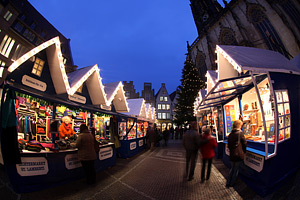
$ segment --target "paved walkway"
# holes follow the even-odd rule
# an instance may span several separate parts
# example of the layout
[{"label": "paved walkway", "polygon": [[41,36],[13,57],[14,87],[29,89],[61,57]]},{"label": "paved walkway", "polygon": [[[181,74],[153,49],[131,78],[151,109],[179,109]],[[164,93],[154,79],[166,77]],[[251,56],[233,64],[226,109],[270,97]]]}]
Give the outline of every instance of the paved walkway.
[{"label": "paved walkway", "polygon": [[[89,186],[85,184],[85,180],[79,180],[66,185],[37,192],[26,194],[17,194],[10,190],[8,181],[3,173],[3,169],[1,169],[0,198],[5,200],[10,199],[30,200],[40,199],[38,200],[54,199],[77,200],[81,199],[88,200],[100,199],[141,200],[170,200],[179,200],[220,199],[224,200],[241,199],[253,199],[258,200],[263,198],[258,196],[240,180],[237,181],[237,186],[228,190],[225,186],[225,178],[228,174],[228,169],[224,166],[220,160],[213,160],[211,179],[203,184],[200,183],[200,172],[201,166],[199,158],[196,168],[195,175],[195,179],[189,182],[184,178],[185,164],[184,151],[180,140],[170,141],[169,147],[157,147],[153,152],[147,151],[143,152],[138,155],[128,159],[117,159],[117,164],[113,167],[97,174],[97,184],[93,186]],[[282,199],[280,198],[276,198],[272,195],[264,199]]]}]

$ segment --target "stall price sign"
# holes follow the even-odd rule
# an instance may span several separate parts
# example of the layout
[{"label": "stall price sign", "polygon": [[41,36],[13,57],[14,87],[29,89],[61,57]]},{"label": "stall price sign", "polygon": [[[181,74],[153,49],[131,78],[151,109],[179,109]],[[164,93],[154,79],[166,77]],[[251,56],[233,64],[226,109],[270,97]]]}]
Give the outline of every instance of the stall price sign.
[{"label": "stall price sign", "polygon": [[144,142],[143,140],[139,140],[139,147],[143,146]]},{"label": "stall price sign", "polygon": [[131,142],[130,145],[130,150],[132,150],[136,149],[136,142]]},{"label": "stall price sign", "polygon": [[65,165],[68,170],[69,170],[81,167],[82,166],[80,160],[79,162],[77,154],[69,154],[65,156]]},{"label": "stall price sign", "polygon": [[47,174],[49,170],[48,167],[48,163],[46,158],[42,157],[22,157],[21,160],[22,163],[20,164],[16,164],[17,171],[20,176],[32,176],[43,175]]},{"label": "stall price sign", "polygon": [[100,148],[99,155],[99,160],[104,160],[112,157],[113,155],[113,151],[112,147],[106,147],[104,148]]},{"label": "stall price sign", "polygon": [[258,172],[261,172],[263,168],[264,162],[264,157],[250,152],[248,152],[245,154],[245,158],[244,161],[245,165],[246,165],[251,168]]}]

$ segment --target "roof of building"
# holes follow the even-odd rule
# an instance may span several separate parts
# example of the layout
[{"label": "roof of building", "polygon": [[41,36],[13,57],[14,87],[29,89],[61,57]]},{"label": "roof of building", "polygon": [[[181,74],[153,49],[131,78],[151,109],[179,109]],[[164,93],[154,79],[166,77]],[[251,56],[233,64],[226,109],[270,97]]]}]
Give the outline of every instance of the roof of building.
[{"label": "roof of building", "polygon": [[172,102],[176,96],[176,91],[173,92],[169,95],[171,100]]}]

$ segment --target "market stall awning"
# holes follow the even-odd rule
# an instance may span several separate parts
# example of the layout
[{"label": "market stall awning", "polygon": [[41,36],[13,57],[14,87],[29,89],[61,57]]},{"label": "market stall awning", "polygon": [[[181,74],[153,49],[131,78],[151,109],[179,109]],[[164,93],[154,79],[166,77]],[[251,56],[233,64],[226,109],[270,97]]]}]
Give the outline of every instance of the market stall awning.
[{"label": "market stall awning", "polygon": [[216,50],[218,59],[217,62],[218,62],[219,80],[222,79],[234,77],[238,76],[238,72],[239,73],[247,71],[251,71],[254,73],[259,73],[276,72],[287,73],[300,74],[300,69],[293,64],[293,63],[281,54],[277,52],[269,50],[262,49],[250,47],[239,46],[217,45]]},{"label": "market stall awning", "polygon": [[[233,78],[225,79],[218,81],[214,87],[205,97],[197,107],[197,111],[201,111],[202,110],[210,107],[214,107],[219,105],[223,105],[237,97],[237,96],[246,92],[251,89],[254,85],[252,78],[250,75],[246,75],[242,76]],[[268,76],[266,74],[262,74],[260,75],[255,75],[256,81],[259,82]]]},{"label": "market stall awning", "polygon": [[112,82],[114,83],[110,83],[104,84],[104,89],[107,96],[107,104],[108,106],[112,104],[112,102],[114,106],[116,111],[119,112],[128,112],[129,110],[128,104],[125,96],[122,82]]},{"label": "market stall awning", "polygon": [[139,98],[135,99],[127,99],[128,106],[129,108],[129,112],[127,113],[122,113],[124,114],[132,116],[146,118],[145,101],[143,98]]},{"label": "market stall awning", "polygon": [[68,74],[68,79],[71,89],[72,93],[75,93],[83,84],[85,81],[92,103],[95,105],[107,104],[107,100],[103,85],[101,79],[98,66],[94,64],[94,66],[85,67],[75,71]]}]

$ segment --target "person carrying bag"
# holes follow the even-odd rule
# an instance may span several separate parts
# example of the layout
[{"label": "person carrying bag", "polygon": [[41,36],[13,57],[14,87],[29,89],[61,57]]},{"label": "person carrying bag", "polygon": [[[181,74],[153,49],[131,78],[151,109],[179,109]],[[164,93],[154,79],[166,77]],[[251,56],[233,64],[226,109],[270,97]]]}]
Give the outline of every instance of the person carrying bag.
[{"label": "person carrying bag", "polygon": [[237,178],[239,171],[239,167],[244,158],[246,151],[246,146],[247,142],[241,129],[243,122],[240,120],[235,120],[233,124],[233,128],[231,132],[228,137],[228,146],[230,153],[230,159],[232,167],[231,167],[229,175],[227,179],[226,187],[233,187]]}]

